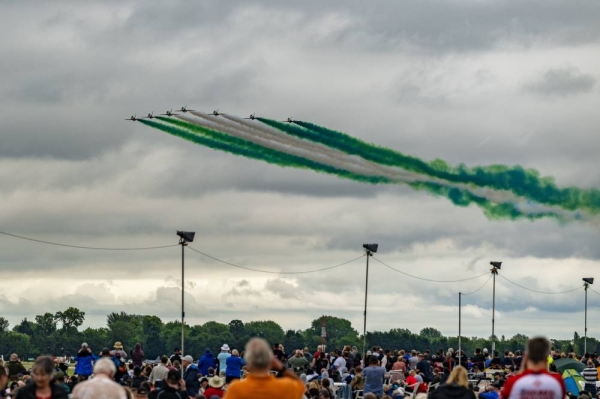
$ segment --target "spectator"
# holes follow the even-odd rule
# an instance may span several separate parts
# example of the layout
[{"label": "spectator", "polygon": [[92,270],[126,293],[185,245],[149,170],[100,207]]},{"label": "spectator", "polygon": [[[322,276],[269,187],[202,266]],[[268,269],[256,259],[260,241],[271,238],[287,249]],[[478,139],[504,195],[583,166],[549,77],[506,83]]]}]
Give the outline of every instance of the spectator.
[{"label": "spectator", "polygon": [[180,365],[182,360],[181,353],[180,349],[176,348],[175,347],[173,354],[170,358],[170,361],[173,366],[175,366],[175,362],[178,362]]},{"label": "spectator", "polygon": [[556,373],[552,373],[548,371],[548,356],[550,352],[550,342],[545,337],[537,337],[529,340],[527,344],[527,351],[523,360],[525,363],[525,369],[517,375],[508,378],[501,392],[501,398],[508,399],[538,398],[553,399],[563,399],[566,394],[566,390],[564,382],[561,375]]},{"label": "spectator", "polygon": [[162,381],[166,379],[169,371],[167,364],[169,360],[165,355],[160,358],[160,363],[152,369],[149,377],[149,381],[152,386],[160,388]]},{"label": "spectator", "polygon": [[122,386],[112,380],[116,372],[115,364],[108,358],[102,358],[97,361],[94,366],[94,378],[87,380],[76,385],[73,391],[71,399],[87,399],[91,398],[114,399],[126,399],[125,391]]},{"label": "spectator", "polygon": [[204,355],[201,357],[198,363],[198,367],[199,371],[203,376],[207,376],[209,368],[214,367],[215,363],[215,359],[214,356],[209,348],[206,348]]},{"label": "spectator", "polygon": [[222,371],[225,372],[226,370],[226,362],[227,358],[231,356],[229,352],[230,350],[228,344],[224,344],[221,348],[221,352],[219,353],[217,357],[218,363],[218,371],[219,375]]},{"label": "spectator", "polygon": [[14,353],[10,355],[9,362],[7,362],[6,367],[8,370],[9,377],[12,381],[18,374],[23,374],[27,372],[25,368],[21,363],[17,354],[15,353]]},{"label": "spectator", "polygon": [[500,394],[501,387],[501,383],[495,382],[492,384],[487,386],[485,392],[479,393],[479,395],[478,395],[480,399],[498,399]]},{"label": "spectator", "polygon": [[61,386],[65,391],[68,394],[72,393],[71,392],[71,388],[65,382],[65,376],[64,372],[60,371],[59,371],[55,373],[54,377],[57,385]]},{"label": "spectator", "polygon": [[[244,380],[234,382],[227,390],[224,397],[226,399],[297,399],[302,397],[306,389],[304,383],[290,370],[272,355],[271,349],[266,341],[260,338],[253,338],[246,344],[245,357],[245,361],[250,372]],[[270,374],[268,370],[277,370],[277,378]]]},{"label": "spectator", "polygon": [[182,358],[182,362],[184,371],[183,378],[185,382],[186,391],[189,396],[193,397],[199,393],[199,374],[198,367],[194,364],[192,356],[187,355]]},{"label": "spectator", "polygon": [[4,365],[0,365],[0,398],[4,398],[5,396],[5,391],[8,381],[9,377],[7,369]]},{"label": "spectator", "polygon": [[186,391],[185,382],[180,377],[180,373],[176,370],[170,370],[167,375],[163,383],[163,387],[160,389],[152,391],[148,397],[151,399],[185,399],[189,398],[189,397]]},{"label": "spectator", "polygon": [[208,398],[213,398],[211,397],[216,396],[222,398],[224,394],[223,387],[226,381],[218,376],[214,376],[209,380],[208,384],[208,388],[204,391],[204,395]]},{"label": "spectator", "polygon": [[383,384],[386,371],[384,367],[378,366],[378,360],[377,356],[371,356],[369,359],[369,366],[364,369],[362,373],[365,379],[365,382],[363,391],[366,395],[366,393],[373,393],[382,397],[383,393]]},{"label": "spectator", "polygon": [[303,355],[306,359],[309,365],[312,363],[313,356],[312,355],[310,352],[308,347],[304,347],[303,351]]},{"label": "spectator", "polygon": [[93,366],[94,362],[98,359],[93,353],[91,349],[85,341],[81,346],[81,347],[74,359],[77,362],[75,368],[75,374],[81,377],[88,377],[92,374],[93,370]]},{"label": "spectator", "polygon": [[429,394],[429,399],[476,399],[473,391],[469,389],[469,385],[467,371],[463,366],[456,366],[451,373],[447,381]]},{"label": "spectator", "polygon": [[228,384],[236,379],[240,379],[241,375],[241,369],[245,364],[243,359],[239,357],[239,352],[234,348],[230,357],[226,359],[226,383]]},{"label": "spectator", "polygon": [[581,374],[585,381],[585,391],[589,392],[592,396],[592,398],[596,398],[597,390],[596,383],[598,380],[598,371],[591,357],[587,362],[587,367],[583,370]]},{"label": "spectator", "polygon": [[36,359],[31,371],[33,376],[34,383],[25,385],[19,388],[15,399],[45,398],[43,399],[68,399],[68,394],[62,386],[52,383],[54,376],[54,363],[51,357],[41,356]]},{"label": "spectator", "polygon": [[136,343],[133,350],[131,351],[130,352],[132,362],[134,366],[142,367],[143,359],[144,361],[144,353],[141,347],[141,343]]},{"label": "spectator", "polygon": [[306,372],[309,363],[302,352],[302,351],[296,349],[294,356],[289,359],[288,363],[291,368],[298,376]]}]

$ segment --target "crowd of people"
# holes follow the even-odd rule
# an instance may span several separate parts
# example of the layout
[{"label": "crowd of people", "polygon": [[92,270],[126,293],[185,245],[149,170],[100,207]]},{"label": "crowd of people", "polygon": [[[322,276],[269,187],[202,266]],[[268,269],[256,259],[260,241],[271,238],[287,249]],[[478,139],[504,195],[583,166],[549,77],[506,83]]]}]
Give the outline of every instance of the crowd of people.
[{"label": "crowd of people", "polygon": [[[289,356],[282,345],[269,346],[262,338],[252,338],[241,353],[225,344],[215,356],[209,348],[196,362],[191,355],[184,355],[176,348],[171,356],[163,356],[157,361],[146,360],[140,343],[127,353],[120,342],[116,342],[112,350],[106,348],[96,354],[85,342],[73,359],[76,363],[74,371],[69,377],[68,369],[50,357],[38,357],[29,371],[25,368],[16,354],[12,354],[9,361],[0,367],[0,398],[33,399],[60,399],[70,397],[74,399],[112,398],[119,399],[146,398],[156,399],[215,398],[238,399],[268,398],[295,399],[416,398],[420,395],[432,399],[563,399],[567,394],[561,375],[551,372],[554,360],[575,355],[555,352],[546,338],[530,339],[525,355],[520,352],[490,353],[486,350],[476,349],[472,356],[451,349],[435,352],[393,351],[374,346],[362,357],[357,348],[348,346],[328,353],[320,345],[314,353],[307,348],[294,350]],[[579,360],[587,366],[582,374],[585,380],[585,399],[596,399],[599,359],[590,353]]]}]

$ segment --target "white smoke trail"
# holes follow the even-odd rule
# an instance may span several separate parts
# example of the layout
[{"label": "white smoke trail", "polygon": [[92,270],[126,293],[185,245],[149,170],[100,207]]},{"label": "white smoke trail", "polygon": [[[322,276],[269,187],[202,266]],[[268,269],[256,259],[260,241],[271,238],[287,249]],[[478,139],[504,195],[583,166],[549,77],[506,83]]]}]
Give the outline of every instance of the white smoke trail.
[{"label": "white smoke trail", "polygon": [[380,176],[385,177],[396,183],[426,182],[467,191],[477,196],[498,204],[503,203],[512,203],[525,214],[534,215],[546,212],[551,212],[557,214],[565,220],[574,220],[578,218],[576,214],[557,207],[534,204],[505,190],[495,190],[487,188],[475,187],[461,183],[454,183],[404,170],[398,168],[381,165],[324,145],[295,137],[261,123],[252,124],[243,119],[223,114],[220,117],[191,112],[197,118],[181,115],[177,115],[179,119],[225,133],[270,149],[305,158],[320,163],[366,176]]}]

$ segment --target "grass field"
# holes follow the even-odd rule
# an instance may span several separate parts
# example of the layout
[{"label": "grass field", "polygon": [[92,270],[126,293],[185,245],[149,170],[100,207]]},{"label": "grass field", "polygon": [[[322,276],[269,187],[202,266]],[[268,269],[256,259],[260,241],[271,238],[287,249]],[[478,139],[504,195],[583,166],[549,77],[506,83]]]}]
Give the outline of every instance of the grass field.
[{"label": "grass field", "polygon": [[[74,363],[71,363],[68,370],[68,375],[71,376],[75,373],[74,372],[75,367]],[[32,367],[33,363],[34,362],[23,361],[22,363],[24,367],[28,370]]]}]

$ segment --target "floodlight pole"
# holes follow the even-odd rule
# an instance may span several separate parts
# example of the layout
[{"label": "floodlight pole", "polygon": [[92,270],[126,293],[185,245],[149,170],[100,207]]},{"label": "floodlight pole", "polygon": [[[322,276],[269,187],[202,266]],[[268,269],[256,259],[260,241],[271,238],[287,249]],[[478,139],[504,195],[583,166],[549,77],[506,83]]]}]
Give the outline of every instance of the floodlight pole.
[{"label": "floodlight pole", "polygon": [[491,270],[491,271],[493,278],[493,302],[492,325],[492,356],[494,355],[495,349],[495,288],[496,276],[498,273],[498,271],[501,267],[501,263],[503,262],[491,262],[489,263],[493,266]]},{"label": "floodlight pole", "polygon": [[368,288],[369,266],[369,259],[372,255],[372,252],[366,248],[366,270],[365,293],[364,315],[363,336],[363,361],[364,367],[367,367],[366,350],[366,334],[367,312],[367,300]]},{"label": "floodlight pole", "polygon": [[[181,302],[181,350],[182,356],[185,355],[184,346],[184,338],[185,314],[184,299],[185,279],[184,281],[185,276],[184,271],[185,271],[184,258],[184,249],[187,244],[183,238],[181,238],[179,243],[181,246],[181,268],[182,266],[181,272],[182,278],[181,293],[182,291]],[[183,378],[183,364],[181,367],[182,380]]]},{"label": "floodlight pole", "polygon": [[366,268],[365,291],[364,319],[363,332],[363,362],[365,367],[368,366],[366,356],[366,334],[367,312],[367,303],[368,287],[369,265],[369,257],[373,256],[373,252],[377,252],[378,244],[373,243],[371,244],[363,244],[363,248],[365,249],[366,253]]},{"label": "floodlight pole", "polygon": [[459,292],[459,316],[458,337],[458,365],[461,365],[462,348],[461,343],[461,311],[462,307],[461,300],[462,294],[463,293]]},{"label": "floodlight pole", "polygon": [[584,340],[584,354],[587,353],[587,306],[587,301],[588,303],[587,296],[588,288],[589,284],[587,282],[584,284],[585,290],[585,329],[584,327],[585,330],[584,335],[585,333]]}]

